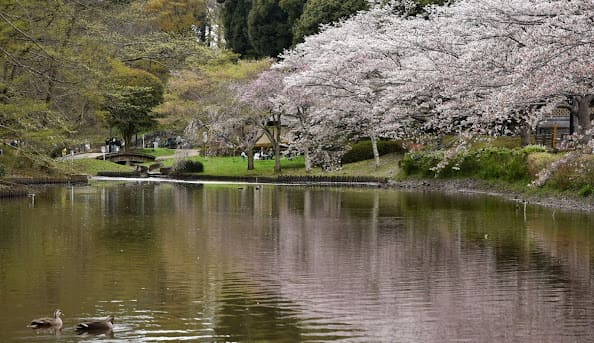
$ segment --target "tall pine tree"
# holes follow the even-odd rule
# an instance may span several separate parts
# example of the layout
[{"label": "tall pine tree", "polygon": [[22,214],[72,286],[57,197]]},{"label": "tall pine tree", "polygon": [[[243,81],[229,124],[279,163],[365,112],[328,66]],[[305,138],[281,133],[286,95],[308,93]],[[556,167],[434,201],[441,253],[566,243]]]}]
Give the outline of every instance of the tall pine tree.
[{"label": "tall pine tree", "polygon": [[291,28],[288,15],[279,5],[279,0],[254,0],[248,18],[248,32],[252,45],[260,56],[266,56],[275,57],[285,49],[291,46],[292,39]]},{"label": "tall pine tree", "polygon": [[239,54],[244,58],[257,57],[257,54],[250,41],[248,33],[248,16],[251,6],[251,0],[226,0],[222,11],[223,19],[223,24],[225,32],[225,39],[228,48]]},{"label": "tall pine tree", "polygon": [[287,13],[288,17],[288,23],[292,29],[290,30],[293,31],[294,26],[297,21],[301,16],[303,12],[304,7],[308,0],[279,0],[279,6]]},{"label": "tall pine tree", "polygon": [[293,28],[293,43],[297,43],[302,42],[305,36],[311,35],[319,32],[319,25],[335,22],[341,18],[347,17],[361,10],[365,10],[369,8],[369,4],[367,0],[308,0],[303,10],[303,13]]}]

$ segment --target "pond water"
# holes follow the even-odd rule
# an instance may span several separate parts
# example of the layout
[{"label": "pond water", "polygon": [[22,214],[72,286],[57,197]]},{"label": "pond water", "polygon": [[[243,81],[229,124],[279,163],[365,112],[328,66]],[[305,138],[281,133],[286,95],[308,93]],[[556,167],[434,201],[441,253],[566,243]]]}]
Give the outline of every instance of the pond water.
[{"label": "pond water", "polygon": [[[139,342],[178,341],[209,342],[582,342],[594,340],[593,262],[594,215],[555,211],[538,207],[516,208],[513,203],[487,196],[405,192],[371,188],[332,188],[292,186],[94,181],[90,186],[42,188],[33,197],[0,201],[0,342],[73,342],[82,341]],[[82,320],[102,318],[115,315],[114,332],[78,336],[73,327]],[[51,315],[56,307],[64,311],[62,331],[34,330],[27,327],[32,318]]]}]

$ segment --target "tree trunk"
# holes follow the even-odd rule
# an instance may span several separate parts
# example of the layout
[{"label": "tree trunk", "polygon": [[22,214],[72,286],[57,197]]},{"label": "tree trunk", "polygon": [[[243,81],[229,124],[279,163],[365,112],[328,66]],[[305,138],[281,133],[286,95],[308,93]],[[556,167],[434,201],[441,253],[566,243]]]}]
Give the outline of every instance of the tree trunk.
[{"label": "tree trunk", "polygon": [[247,153],[248,165],[247,169],[250,170],[254,170],[254,158],[253,147],[252,149],[251,147],[247,149]]},{"label": "tree trunk", "polygon": [[309,174],[311,172],[312,166],[311,159],[309,155],[309,147],[306,147],[304,152],[305,164],[305,170],[306,174]]},{"label": "tree trunk", "polygon": [[[123,140],[124,145],[122,151],[128,151],[128,149],[129,145],[132,140],[132,138],[133,134],[131,133],[124,135]],[[120,147],[121,149],[121,146]]]},{"label": "tree trunk", "polygon": [[130,143],[135,132],[134,133],[135,129],[130,125],[127,125],[127,127],[123,129],[120,130],[122,137],[124,145],[122,151],[127,151]]},{"label": "tree trunk", "polygon": [[371,141],[374,159],[375,161],[375,167],[377,170],[380,166],[380,162],[379,153],[377,145],[377,139],[375,135],[371,135]]},{"label": "tree trunk", "polygon": [[530,124],[526,122],[522,123],[519,130],[521,142],[521,146],[523,147],[527,146],[531,144],[531,133],[530,135],[531,129]]},{"label": "tree trunk", "polygon": [[[46,93],[45,102],[48,104],[53,100],[55,81],[58,75],[57,68],[58,70],[58,61],[52,56],[50,56],[49,66],[48,71],[48,81]],[[63,55],[65,49],[71,42],[72,31],[77,18],[76,16],[71,16],[62,41],[58,51],[59,55]]]},{"label": "tree trunk", "polygon": [[50,104],[52,100],[54,88],[54,80],[56,76],[56,69],[54,66],[54,61],[50,60],[49,66],[48,77],[45,101],[46,104]]},{"label": "tree trunk", "polygon": [[279,174],[281,171],[281,160],[280,151],[281,133],[281,129],[280,114],[277,118],[275,125],[276,130],[275,134],[275,138],[273,144],[274,148],[275,160],[275,169],[274,167],[275,174]]},{"label": "tree trunk", "polygon": [[577,115],[578,119],[578,134],[582,136],[581,143],[586,144],[590,141],[592,137],[592,133],[590,131],[592,127],[591,121],[592,119],[590,115],[590,104],[594,99],[594,95],[586,95],[584,96],[575,96],[573,104],[573,112]]}]

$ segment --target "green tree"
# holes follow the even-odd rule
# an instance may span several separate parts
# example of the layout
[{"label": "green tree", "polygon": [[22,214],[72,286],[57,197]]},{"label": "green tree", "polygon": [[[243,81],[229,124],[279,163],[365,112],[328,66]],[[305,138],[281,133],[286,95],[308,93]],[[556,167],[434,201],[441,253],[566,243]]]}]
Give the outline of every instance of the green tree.
[{"label": "green tree", "polygon": [[368,9],[369,5],[367,0],[308,0],[303,10],[303,13],[293,28],[293,43],[297,43],[302,42],[305,36],[311,35],[319,32],[319,28],[321,24],[326,24],[334,22],[342,18],[347,17],[359,11]]},{"label": "green tree", "polygon": [[288,17],[288,24],[292,29],[296,22],[301,16],[303,12],[304,7],[308,0],[280,0],[279,3],[280,8],[287,13]]},{"label": "green tree", "polygon": [[147,0],[145,7],[145,11],[150,14],[155,15],[158,26],[162,31],[179,33],[181,34],[190,32],[193,25],[202,28],[206,26],[207,14],[206,0],[179,0],[175,1],[163,0]]},{"label": "green tree", "polygon": [[[180,0],[175,2],[119,0],[89,2],[68,0],[42,1],[0,0],[0,137],[19,139],[40,153],[48,152],[58,145],[80,143],[104,138],[105,133],[101,130],[106,123],[123,132],[141,130],[153,124],[154,115],[144,107],[151,108],[162,99],[163,83],[170,77],[172,70],[181,70],[191,64],[208,63],[219,53],[196,41],[196,32],[179,33],[192,22],[200,26],[201,5],[216,6],[206,0]],[[140,114],[133,126],[127,126],[121,123],[133,121],[131,113]],[[178,26],[167,27],[167,18],[180,21]],[[108,107],[118,116],[112,117],[105,111]],[[144,99],[145,103],[135,103],[135,99]],[[119,66],[114,68],[113,61],[119,61]],[[134,71],[137,77],[132,77],[129,71]],[[151,72],[144,75],[141,70]]]},{"label": "green tree", "polygon": [[247,0],[225,0],[222,12],[226,43],[228,48],[246,58],[256,57],[257,53],[251,44],[248,33],[248,24],[247,26],[249,12],[251,8],[251,1]]},{"label": "green tree", "polygon": [[44,150],[53,143],[59,143],[97,122],[96,111],[99,99],[97,89],[99,83],[105,50],[98,41],[88,37],[94,30],[93,21],[96,17],[97,9],[91,6],[57,0],[50,2],[35,0],[27,1],[5,0],[0,2],[0,135],[16,137],[26,142],[26,147]]},{"label": "green tree", "polygon": [[260,56],[264,56],[275,57],[285,49],[291,46],[292,36],[287,14],[279,5],[279,0],[254,0],[248,18],[248,31],[250,40],[254,48]]},{"label": "green tree", "polygon": [[[243,62],[236,63],[237,55],[227,50],[209,50],[211,54],[198,55],[187,58],[187,67],[176,71],[167,80],[166,90],[164,96],[164,102],[154,109],[160,124],[176,131],[182,131],[191,121],[204,122],[203,114],[206,107],[225,102],[227,96],[225,86],[220,84],[228,77],[234,77],[222,71],[230,71]],[[220,78],[214,75],[221,74]]]},{"label": "green tree", "polygon": [[156,125],[156,121],[152,113],[152,109],[163,101],[163,84],[157,77],[143,70],[130,68],[118,62],[114,62],[114,69],[112,73],[110,86],[106,90],[104,108],[107,112],[107,116],[106,121],[109,126],[118,130],[121,134],[126,144],[126,148],[129,147],[133,136],[140,131],[152,128]]}]

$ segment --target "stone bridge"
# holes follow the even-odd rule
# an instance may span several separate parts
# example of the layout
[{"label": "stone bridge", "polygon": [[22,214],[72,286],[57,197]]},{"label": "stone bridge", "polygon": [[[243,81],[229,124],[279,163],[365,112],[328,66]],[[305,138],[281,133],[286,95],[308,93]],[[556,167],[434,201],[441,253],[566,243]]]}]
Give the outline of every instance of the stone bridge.
[{"label": "stone bridge", "polygon": [[[130,152],[119,152],[115,153],[111,153],[105,154],[105,159],[119,164],[129,165],[146,163],[147,162],[151,162],[155,160],[155,157],[147,154],[138,153]],[[104,159],[103,155],[97,157],[97,159]]]}]

